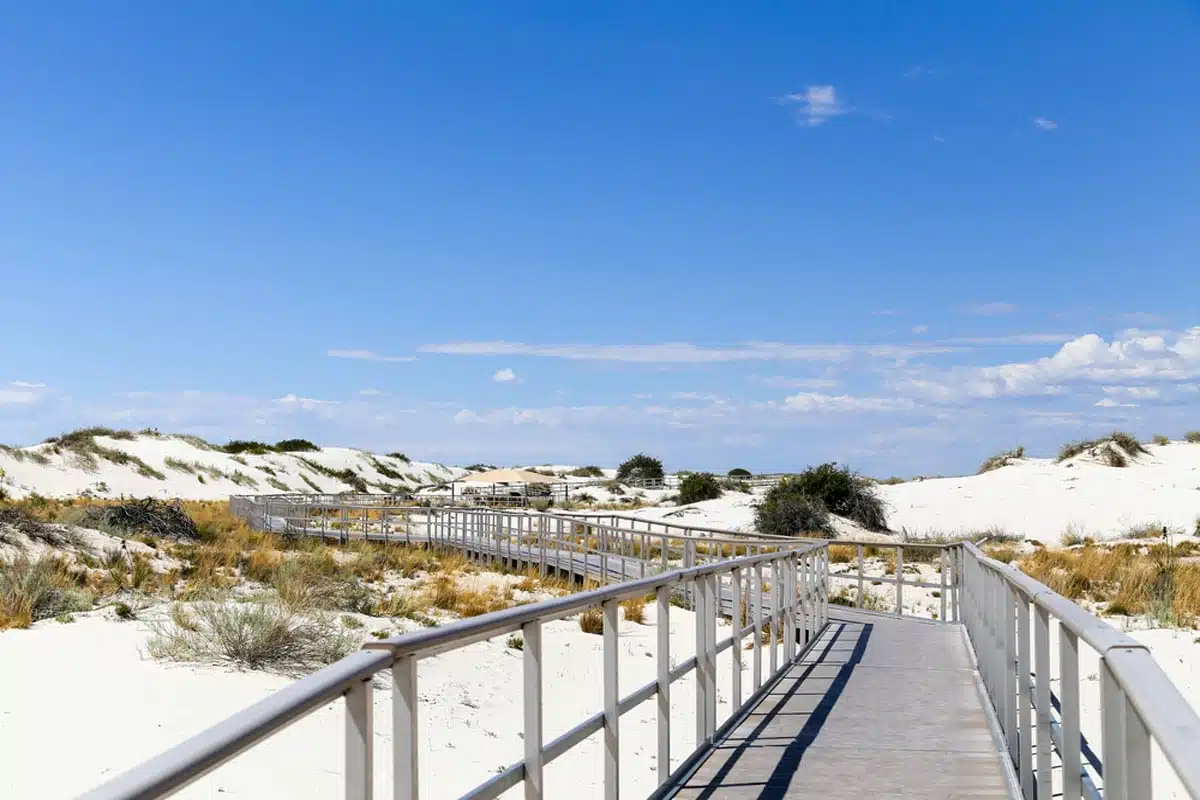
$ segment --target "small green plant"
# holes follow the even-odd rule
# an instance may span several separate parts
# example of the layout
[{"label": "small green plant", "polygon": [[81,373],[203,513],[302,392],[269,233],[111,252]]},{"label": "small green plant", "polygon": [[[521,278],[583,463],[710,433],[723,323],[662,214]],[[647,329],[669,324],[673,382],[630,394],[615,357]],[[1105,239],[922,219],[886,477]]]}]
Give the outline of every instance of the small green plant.
[{"label": "small green plant", "polygon": [[1185,434],[1185,441],[1191,443],[1200,443],[1200,431],[1190,431]]},{"label": "small green plant", "polygon": [[389,457],[396,459],[401,461],[405,463],[410,463],[410,458],[405,454],[401,452],[394,452],[396,451],[385,454]]},{"label": "small green plant", "polygon": [[506,646],[511,649],[519,650],[523,650],[524,646],[524,640],[522,634],[514,633],[509,636],[506,641]]},{"label": "small green plant", "polygon": [[66,612],[58,614],[54,620],[62,624],[68,624],[74,622],[74,617],[72,613]]},{"label": "small green plant", "polygon": [[135,613],[132,607],[128,604],[124,602],[118,602],[114,604],[114,612],[119,619],[128,621],[135,619]]},{"label": "small green plant", "polygon": [[221,448],[224,452],[232,454],[241,454],[245,453],[253,455],[265,455],[272,451],[270,446],[264,443],[260,442],[244,440],[232,440]]},{"label": "small green plant", "polygon": [[356,617],[349,615],[342,615],[340,619],[342,626],[348,629],[355,630],[363,628],[364,624]]},{"label": "small green plant", "polygon": [[679,489],[679,502],[684,505],[719,498],[724,493],[715,476],[710,473],[695,473],[686,476],[681,482]]},{"label": "small green plant", "polygon": [[1164,446],[1170,444],[1170,440],[1167,436],[1159,434],[1154,436],[1152,440],[1153,444],[1160,446]]}]

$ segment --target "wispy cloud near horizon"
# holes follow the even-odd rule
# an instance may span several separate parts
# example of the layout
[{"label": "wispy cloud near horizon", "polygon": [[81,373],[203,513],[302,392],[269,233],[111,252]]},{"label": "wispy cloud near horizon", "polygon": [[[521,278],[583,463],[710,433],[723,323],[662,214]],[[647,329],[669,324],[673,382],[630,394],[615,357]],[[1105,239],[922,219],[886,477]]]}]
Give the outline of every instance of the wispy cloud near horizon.
[{"label": "wispy cloud near horizon", "polygon": [[778,102],[783,105],[794,107],[797,122],[803,127],[818,127],[825,124],[830,119],[852,113],[856,109],[841,102],[838,98],[836,88],[832,85],[810,85],[802,92],[792,92],[778,98]]},{"label": "wispy cloud near horizon", "polygon": [[412,356],[390,355],[379,354],[367,349],[330,349],[325,352],[328,357],[334,358],[383,362],[394,362],[398,363],[415,361],[416,357]]}]

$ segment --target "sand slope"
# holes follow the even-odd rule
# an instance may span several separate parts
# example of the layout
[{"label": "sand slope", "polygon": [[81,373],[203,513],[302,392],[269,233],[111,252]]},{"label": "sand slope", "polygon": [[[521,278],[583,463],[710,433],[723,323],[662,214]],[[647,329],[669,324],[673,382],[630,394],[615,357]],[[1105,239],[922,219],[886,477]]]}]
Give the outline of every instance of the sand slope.
[{"label": "sand slope", "polygon": [[190,437],[140,434],[129,440],[98,436],[93,440],[100,447],[132,455],[164,477],[148,474],[135,463],[118,464],[100,455],[89,459],[73,451],[48,444],[14,450],[0,450],[0,486],[10,497],[19,498],[35,493],[50,497],[76,496],[86,492],[101,497],[129,496],[192,499],[223,499],[235,494],[321,491],[334,493],[354,489],[353,484],[331,474],[349,469],[374,492],[400,487],[408,489],[455,478],[464,472],[438,464],[403,460],[349,448],[330,447],[313,452],[232,455],[209,447]]}]

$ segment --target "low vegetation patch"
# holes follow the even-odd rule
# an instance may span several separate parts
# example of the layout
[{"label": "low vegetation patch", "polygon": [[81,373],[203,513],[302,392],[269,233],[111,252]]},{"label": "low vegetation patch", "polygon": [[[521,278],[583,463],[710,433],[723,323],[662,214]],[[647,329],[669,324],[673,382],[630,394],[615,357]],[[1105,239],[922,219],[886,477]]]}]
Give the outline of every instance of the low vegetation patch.
[{"label": "low vegetation patch", "polygon": [[165,474],[149,465],[139,457],[118,449],[104,446],[95,441],[98,436],[117,440],[128,441],[135,439],[135,434],[129,431],[100,427],[90,427],[76,430],[44,441],[55,454],[71,453],[81,468],[94,471],[98,468],[101,459],[120,466],[127,466],[135,470],[140,476],[165,481]]},{"label": "low vegetation patch", "polygon": [[1144,446],[1136,437],[1124,432],[1117,431],[1101,439],[1071,442],[1064,445],[1060,450],[1057,461],[1061,462],[1085,453],[1099,460],[1106,465],[1119,468],[1128,466],[1129,460],[1148,452]]},{"label": "low vegetation patch", "polygon": [[19,556],[10,562],[0,561],[0,630],[11,628],[28,628],[33,622],[73,612],[87,610],[92,607],[92,597],[79,583],[85,579],[81,571],[73,571],[65,561],[49,557],[33,560],[25,556]]},{"label": "low vegetation patch", "polygon": [[1161,435],[1155,435],[1152,440],[1153,444],[1163,446],[1170,444],[1170,440],[1167,436],[1159,434]]},{"label": "low vegetation patch", "polygon": [[1190,431],[1185,434],[1185,441],[1191,443],[1200,443],[1200,431]]},{"label": "low vegetation patch", "polygon": [[604,477],[604,472],[599,466],[589,465],[574,469],[567,474],[570,476],[584,478],[600,478]]},{"label": "low vegetation patch", "polygon": [[980,467],[977,474],[981,474],[1007,466],[1013,462],[1024,457],[1024,450],[1023,446],[1019,446],[1014,450],[1004,451],[993,456],[987,459]]},{"label": "low vegetation patch", "polygon": [[599,635],[603,633],[604,625],[603,611],[600,607],[596,607],[585,610],[578,618],[578,623],[582,632]]},{"label": "low vegetation patch", "polygon": [[1175,545],[1123,543],[1111,546],[1088,544],[1067,550],[1039,549],[1019,561],[1018,565],[1023,571],[1069,599],[1114,604],[1109,606],[1111,614],[1114,605],[1129,615],[1146,615],[1163,625],[1193,625],[1200,614],[1200,564],[1194,562],[1196,547],[1191,542]]},{"label": "low vegetation patch", "polygon": [[679,503],[684,505],[719,498],[723,493],[722,488],[715,476],[710,473],[695,473],[687,475],[681,482],[679,489]]},{"label": "low vegetation patch", "polygon": [[744,468],[733,468],[727,472],[727,478],[744,479],[752,477],[754,473]]},{"label": "low vegetation patch", "polygon": [[153,658],[199,663],[226,664],[251,670],[269,670],[288,675],[299,676],[343,658],[359,646],[359,637],[339,626],[333,618],[323,616],[309,617],[296,614],[280,604],[267,601],[254,601],[245,603],[197,603],[187,607],[177,606],[170,623],[158,624],[147,644],[147,650]]}]

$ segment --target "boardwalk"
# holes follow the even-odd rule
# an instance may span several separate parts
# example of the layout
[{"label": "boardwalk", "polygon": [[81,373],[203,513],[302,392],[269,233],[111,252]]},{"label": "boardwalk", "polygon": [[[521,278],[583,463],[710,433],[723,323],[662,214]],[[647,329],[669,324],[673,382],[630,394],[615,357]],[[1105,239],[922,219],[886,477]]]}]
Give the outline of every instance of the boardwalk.
[{"label": "boardwalk", "polygon": [[825,631],[802,661],[793,667],[726,737],[719,740],[694,772],[666,795],[681,798],[917,798],[1009,798],[1000,755],[975,685],[975,675],[960,627],[836,608]]}]

